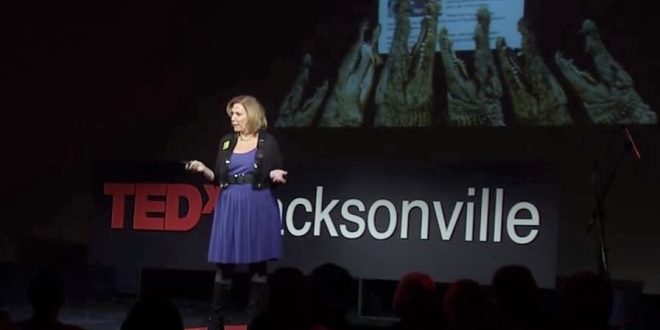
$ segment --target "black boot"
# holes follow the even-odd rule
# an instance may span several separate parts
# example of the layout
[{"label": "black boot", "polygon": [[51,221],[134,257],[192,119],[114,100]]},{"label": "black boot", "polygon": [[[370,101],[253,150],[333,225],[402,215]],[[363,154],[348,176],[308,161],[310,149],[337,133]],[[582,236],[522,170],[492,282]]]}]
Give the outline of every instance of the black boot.
[{"label": "black boot", "polygon": [[224,329],[226,313],[230,299],[231,285],[231,281],[226,282],[214,282],[213,294],[211,310],[211,315],[209,319],[209,325],[208,330],[222,330]]},{"label": "black boot", "polygon": [[249,300],[247,308],[247,312],[248,324],[252,324],[255,318],[265,312],[267,308],[268,302],[268,291],[269,289],[267,283],[263,282],[258,282],[252,281],[251,283]]}]

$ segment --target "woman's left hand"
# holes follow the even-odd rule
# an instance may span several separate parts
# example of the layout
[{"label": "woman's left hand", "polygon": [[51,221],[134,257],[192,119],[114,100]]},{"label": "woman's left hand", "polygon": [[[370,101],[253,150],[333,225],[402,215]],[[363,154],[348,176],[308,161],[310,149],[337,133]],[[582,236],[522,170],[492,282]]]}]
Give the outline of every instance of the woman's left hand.
[{"label": "woman's left hand", "polygon": [[288,172],[280,169],[275,169],[271,171],[270,172],[270,177],[273,183],[286,183],[286,181],[285,174],[286,176]]}]

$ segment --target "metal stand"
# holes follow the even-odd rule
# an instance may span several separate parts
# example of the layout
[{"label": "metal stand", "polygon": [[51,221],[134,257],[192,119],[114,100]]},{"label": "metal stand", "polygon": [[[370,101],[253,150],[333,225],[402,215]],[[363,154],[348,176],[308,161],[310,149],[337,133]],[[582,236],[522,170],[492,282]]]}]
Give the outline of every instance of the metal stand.
[{"label": "metal stand", "polygon": [[[605,199],[615,178],[621,163],[628,151],[632,149],[636,158],[640,159],[641,157],[628,128],[624,128],[625,136],[627,140],[619,155],[614,161],[614,165],[605,178],[603,178],[604,172],[606,168],[601,169],[598,159],[594,159],[594,167],[592,172],[593,190],[596,205],[587,228],[587,235],[591,232],[594,226],[597,226],[598,234],[596,241],[597,247],[597,258],[599,275],[608,280],[610,279],[609,268],[607,253],[608,253],[605,234],[606,230],[606,222]],[[611,146],[607,150],[610,155]]]}]

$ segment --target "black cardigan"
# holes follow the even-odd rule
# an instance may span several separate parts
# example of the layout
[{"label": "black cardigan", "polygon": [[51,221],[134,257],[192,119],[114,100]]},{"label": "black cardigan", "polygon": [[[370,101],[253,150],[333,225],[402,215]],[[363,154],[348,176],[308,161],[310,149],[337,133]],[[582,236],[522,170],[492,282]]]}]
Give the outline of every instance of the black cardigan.
[{"label": "black cardigan", "polygon": [[[258,140],[253,173],[254,177],[253,188],[259,190],[269,188],[273,186],[270,176],[270,171],[274,169],[283,169],[283,163],[282,156],[276,140],[272,135],[260,130]],[[214,169],[214,184],[223,188],[228,186],[228,165],[230,161],[230,157],[237,143],[237,134],[232,133],[224,136],[220,141]]]}]

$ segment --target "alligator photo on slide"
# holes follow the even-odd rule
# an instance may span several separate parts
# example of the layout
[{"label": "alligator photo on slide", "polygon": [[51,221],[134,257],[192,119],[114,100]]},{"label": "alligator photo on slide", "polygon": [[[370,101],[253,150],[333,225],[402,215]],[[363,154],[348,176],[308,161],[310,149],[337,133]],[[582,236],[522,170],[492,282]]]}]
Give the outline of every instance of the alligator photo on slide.
[{"label": "alligator photo on slide", "polygon": [[481,7],[476,14],[477,20],[474,36],[476,47],[474,54],[474,68],[473,77],[471,77],[463,62],[455,54],[452,43],[445,27],[440,32],[440,54],[444,68],[447,88],[447,124],[454,126],[505,126],[501,107],[502,88],[489,44],[490,14],[487,8]]},{"label": "alligator photo on slide", "polygon": [[372,31],[371,40],[365,42],[365,36],[369,26],[368,22],[364,21],[360,24],[356,38],[339,66],[334,88],[329,96],[319,125],[330,127],[357,127],[363,124],[364,113],[368,99],[371,93],[376,69],[382,62],[377,52],[377,43],[380,33],[380,26],[375,26]]},{"label": "alligator photo on slide", "polygon": [[328,81],[326,80],[319,86],[316,89],[313,95],[303,103],[303,99],[304,93],[310,79],[310,68],[312,65],[311,55],[305,54],[302,60],[301,67],[296,79],[293,84],[291,89],[285,98],[279,109],[278,117],[275,124],[276,127],[307,127],[311,125],[327,93],[328,87]]},{"label": "alligator photo on slide", "polygon": [[496,45],[502,76],[511,98],[512,109],[516,123],[522,125],[537,125],[541,126],[570,125],[573,121],[568,111],[566,95],[560,84],[550,71],[543,59],[536,44],[535,36],[524,19],[521,19],[518,24],[518,30],[522,36],[520,55],[518,56],[508,47],[503,37],[498,37]]},{"label": "alligator photo on slide", "polygon": [[598,125],[627,124],[657,124],[657,116],[636,92],[632,78],[610,54],[601,40],[596,24],[590,20],[585,20],[582,25],[580,33],[584,36],[586,53],[591,56],[595,70],[595,76],[587,72],[579,70],[571,60],[564,58],[560,52],[556,53],[555,60],[560,70],[568,82],[578,94],[587,113],[592,123]]},{"label": "alligator photo on slide", "polygon": [[396,14],[396,25],[388,58],[382,70],[375,94],[375,112],[374,126],[406,127],[423,126],[430,126],[432,122],[433,100],[433,79],[439,8],[436,0],[426,0],[426,14],[421,22],[421,29],[418,39],[410,51],[408,49],[408,42],[411,30],[410,21],[410,0],[400,0],[398,4],[398,10]]}]

